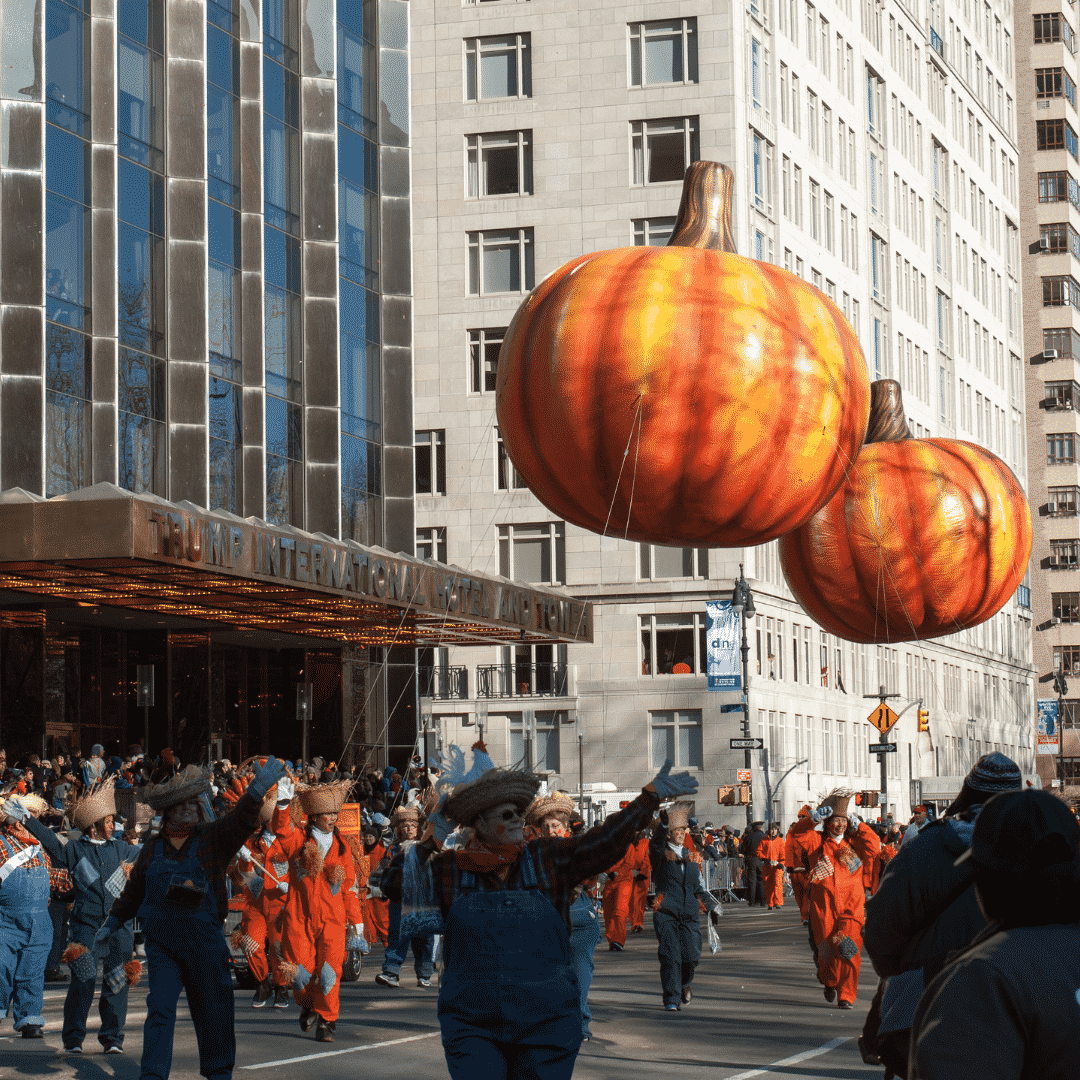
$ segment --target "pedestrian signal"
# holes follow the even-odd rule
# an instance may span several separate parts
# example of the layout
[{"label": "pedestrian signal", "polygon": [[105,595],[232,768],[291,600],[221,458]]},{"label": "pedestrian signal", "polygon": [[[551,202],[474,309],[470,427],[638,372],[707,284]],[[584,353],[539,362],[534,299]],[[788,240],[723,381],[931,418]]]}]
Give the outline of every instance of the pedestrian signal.
[{"label": "pedestrian signal", "polygon": [[921,733],[929,731],[929,714],[927,709],[923,708],[918,708],[918,718],[917,731]]},{"label": "pedestrian signal", "polygon": [[863,795],[861,792],[857,792],[854,797],[854,801],[857,806],[863,805]]}]

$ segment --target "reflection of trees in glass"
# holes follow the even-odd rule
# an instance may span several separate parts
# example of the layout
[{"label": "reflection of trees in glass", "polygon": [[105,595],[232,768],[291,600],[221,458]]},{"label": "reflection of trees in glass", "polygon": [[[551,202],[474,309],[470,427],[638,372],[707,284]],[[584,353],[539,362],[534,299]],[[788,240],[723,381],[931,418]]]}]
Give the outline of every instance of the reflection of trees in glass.
[{"label": "reflection of trees in glass", "polygon": [[151,491],[161,495],[165,494],[165,423],[166,411],[165,392],[166,366],[162,359],[122,347],[118,354],[118,469],[120,486],[135,492]]},{"label": "reflection of trees in glass", "polygon": [[223,379],[211,377],[209,391],[209,484],[208,503],[211,508],[221,508],[235,513],[239,511],[241,480],[242,391],[240,387]]},{"label": "reflection of trees in glass", "polygon": [[120,224],[118,314],[119,338],[121,343],[161,354],[164,342],[164,242],[132,226]]},{"label": "reflection of trees in glass", "polygon": [[46,405],[45,430],[46,493],[48,497],[68,492],[83,487],[89,468],[90,341],[86,336],[66,326],[46,322]]}]

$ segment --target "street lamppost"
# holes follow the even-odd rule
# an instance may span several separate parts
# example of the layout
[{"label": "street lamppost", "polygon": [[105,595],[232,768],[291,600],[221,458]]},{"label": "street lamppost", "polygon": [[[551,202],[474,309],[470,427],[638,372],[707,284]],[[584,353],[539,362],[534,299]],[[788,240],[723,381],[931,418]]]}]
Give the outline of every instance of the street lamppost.
[{"label": "street lamppost", "polygon": [[[750,738],[750,727],[748,697],[748,668],[749,648],[747,636],[747,619],[756,615],[752,592],[744,576],[742,563],[740,563],[740,575],[734,586],[731,598],[731,609],[739,614],[741,623],[742,691],[743,725],[743,738]],[[744,748],[744,769],[751,770],[751,752],[749,748]],[[748,826],[752,823],[753,809],[752,802],[748,801],[746,811],[746,822]]]},{"label": "street lamppost", "polygon": [[1065,677],[1062,672],[1055,673],[1053,687],[1058,697],[1057,732],[1059,744],[1059,782],[1061,793],[1064,794],[1065,782],[1064,743],[1064,716],[1063,699],[1068,690],[1068,685]]}]

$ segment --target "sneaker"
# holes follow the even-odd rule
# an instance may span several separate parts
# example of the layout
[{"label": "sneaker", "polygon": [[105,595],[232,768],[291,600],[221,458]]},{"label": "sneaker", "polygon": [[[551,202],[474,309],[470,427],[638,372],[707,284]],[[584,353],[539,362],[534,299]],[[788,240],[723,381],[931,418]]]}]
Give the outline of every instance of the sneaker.
[{"label": "sneaker", "polygon": [[609,951],[624,951],[624,945],[614,941],[609,943]]},{"label": "sneaker", "polygon": [[397,988],[400,984],[399,975],[396,973],[380,972],[375,977],[376,984],[383,986]]},{"label": "sneaker", "polygon": [[83,1053],[83,1049],[81,1045],[64,1046],[64,1053],[80,1055]]},{"label": "sneaker", "polygon": [[291,1002],[288,989],[283,986],[278,986],[274,988],[274,995],[273,1008],[282,1009],[288,1008]]},{"label": "sneaker", "polygon": [[824,997],[827,1002],[833,1002],[836,998],[836,988],[829,986],[824,986]]},{"label": "sneaker", "polygon": [[114,1043],[105,1046],[104,1051],[105,1054],[123,1054],[123,1050],[121,1045]]},{"label": "sneaker", "polygon": [[853,1003],[848,1001],[842,1000],[838,1002],[838,1008],[842,1010],[849,1010],[853,1009]]},{"label": "sneaker", "polygon": [[669,1004],[665,1006],[665,1011],[679,1011],[681,1007],[677,1004]]},{"label": "sneaker", "polygon": [[259,983],[251,1003],[253,1008],[262,1008],[269,1004],[273,994],[273,988],[269,977]]},{"label": "sneaker", "polygon": [[682,987],[681,996],[682,1003],[688,1003],[692,1001],[693,997],[692,988],[688,985]]},{"label": "sneaker", "polygon": [[632,926],[630,932],[635,934],[643,932],[643,926]]},{"label": "sneaker", "polygon": [[421,988],[430,988],[432,984],[430,978],[419,977],[417,980],[417,986]]}]

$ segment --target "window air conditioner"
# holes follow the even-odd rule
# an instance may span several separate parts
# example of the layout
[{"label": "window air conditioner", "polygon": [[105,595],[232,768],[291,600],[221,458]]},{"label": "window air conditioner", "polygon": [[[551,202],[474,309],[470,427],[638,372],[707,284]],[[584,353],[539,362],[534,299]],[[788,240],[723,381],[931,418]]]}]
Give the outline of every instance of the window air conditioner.
[{"label": "window air conditioner", "polygon": [[1056,349],[1044,349],[1042,352],[1042,360],[1051,360],[1059,358],[1059,351]]},{"label": "window air conditioner", "polygon": [[1040,236],[1039,243],[1039,249],[1041,253],[1047,253],[1049,250],[1049,240],[1047,236]]},{"label": "window air conditioner", "polygon": [[1047,506],[1047,510],[1048,514],[1056,514],[1058,510],[1058,504],[1055,502],[1048,502]]},{"label": "window air conditioner", "polygon": [[1058,556],[1055,554],[1051,554],[1049,558],[1049,566],[1053,567],[1058,565]]}]

